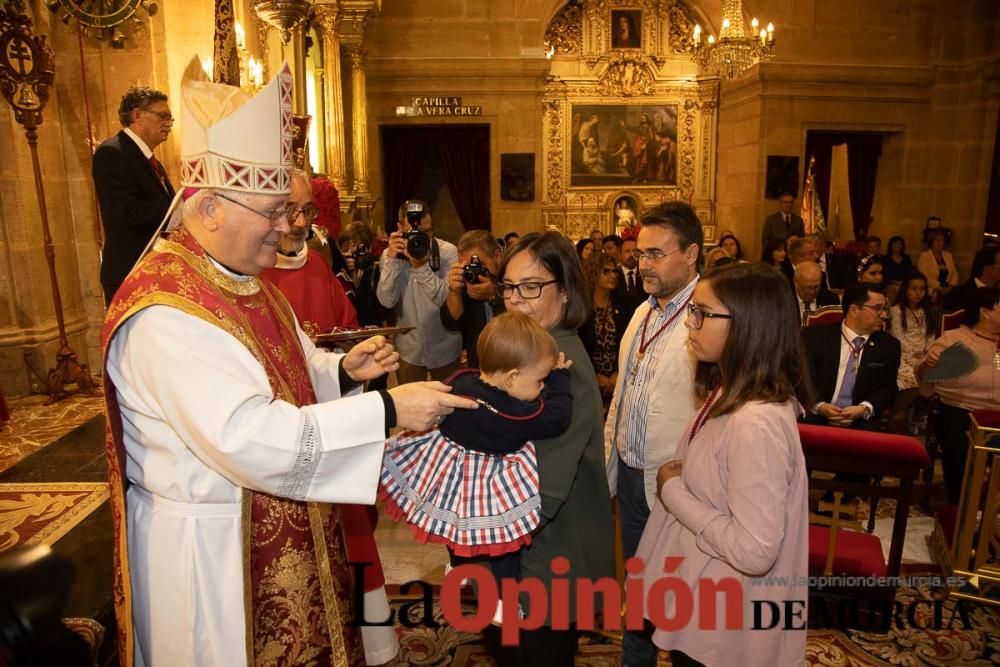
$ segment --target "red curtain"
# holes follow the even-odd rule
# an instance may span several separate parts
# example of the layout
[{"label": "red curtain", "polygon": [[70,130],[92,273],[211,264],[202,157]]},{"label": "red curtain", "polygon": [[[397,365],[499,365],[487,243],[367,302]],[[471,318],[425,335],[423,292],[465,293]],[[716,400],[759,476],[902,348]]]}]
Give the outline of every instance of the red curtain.
[{"label": "red curtain", "polygon": [[824,217],[829,221],[829,202],[832,165],[832,148],[847,143],[848,163],[848,180],[851,212],[854,226],[853,232],[856,239],[862,239],[867,236],[877,179],[878,163],[881,155],[882,135],[877,133],[810,131],[807,136],[804,177],[808,174],[809,157],[815,157],[814,171],[815,183]]},{"label": "red curtain", "polygon": [[490,229],[491,222],[490,201],[490,144],[489,125],[389,126],[381,127],[385,184],[386,228],[390,233],[396,229],[398,208],[407,199],[420,196],[419,191],[428,165],[429,151],[436,149],[441,163],[442,175],[464,229]]},{"label": "red curtain", "polygon": [[444,132],[445,137],[438,141],[438,148],[443,170],[443,175],[460,219],[465,230],[484,229],[491,229],[489,175],[489,161],[490,151],[488,126],[473,126],[457,131],[453,130]]},{"label": "red curtain", "polygon": [[848,178],[851,209],[855,238],[859,240],[867,237],[871,219],[871,214],[877,179],[878,165],[881,154],[882,136],[878,134],[849,134],[847,140],[848,162]]},{"label": "red curtain", "polygon": [[383,151],[384,181],[384,196],[387,234],[395,231],[398,225],[398,209],[407,199],[415,197],[422,178],[426,162],[428,138],[423,127],[382,127],[381,134]]}]

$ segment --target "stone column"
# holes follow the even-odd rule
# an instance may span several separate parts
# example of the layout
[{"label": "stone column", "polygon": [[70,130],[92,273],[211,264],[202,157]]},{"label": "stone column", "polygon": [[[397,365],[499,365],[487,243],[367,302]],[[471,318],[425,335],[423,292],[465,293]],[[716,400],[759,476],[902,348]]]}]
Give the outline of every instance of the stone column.
[{"label": "stone column", "polygon": [[366,53],[363,43],[352,44],[347,47],[351,62],[353,153],[354,177],[353,190],[355,194],[365,195],[369,194],[368,171],[368,161],[366,83],[364,66]]},{"label": "stone column", "polygon": [[323,93],[325,116],[325,145],[328,175],[339,192],[346,194],[347,188],[343,103],[341,71],[339,25],[340,21],[339,8],[336,4],[316,4],[316,20],[321,33],[324,70],[323,85]]}]

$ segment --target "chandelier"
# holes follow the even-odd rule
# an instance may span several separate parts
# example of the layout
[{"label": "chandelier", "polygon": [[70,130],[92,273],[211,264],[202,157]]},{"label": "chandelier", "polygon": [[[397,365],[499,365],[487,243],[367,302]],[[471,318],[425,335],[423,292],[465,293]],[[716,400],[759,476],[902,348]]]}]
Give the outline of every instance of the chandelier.
[{"label": "chandelier", "polygon": [[703,41],[701,24],[694,27],[692,56],[704,72],[722,77],[731,81],[737,79],[748,69],[761,61],[773,58],[775,41],[773,24],[769,22],[765,28],[761,28],[757,18],[751,20],[751,34],[746,34],[743,13],[742,0],[723,0],[723,17],[718,40],[711,34]]}]

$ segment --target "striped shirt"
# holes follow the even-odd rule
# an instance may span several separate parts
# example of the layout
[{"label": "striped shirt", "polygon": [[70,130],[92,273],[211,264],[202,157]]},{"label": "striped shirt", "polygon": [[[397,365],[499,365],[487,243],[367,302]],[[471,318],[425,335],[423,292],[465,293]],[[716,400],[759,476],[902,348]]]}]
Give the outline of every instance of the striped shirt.
[{"label": "striped shirt", "polygon": [[[647,415],[650,403],[653,374],[665,353],[668,338],[675,327],[682,326],[686,317],[682,312],[671,324],[650,343],[641,359],[637,359],[642,337],[642,326],[638,329],[629,349],[625,368],[627,376],[622,383],[622,391],[618,403],[615,443],[622,461],[629,467],[642,469],[644,465]],[[654,296],[649,297],[651,312],[646,328],[646,340],[659,330],[692,295],[698,280],[697,276],[675,295],[661,311]],[[688,362],[686,355],[683,360],[663,359],[663,363]]]}]

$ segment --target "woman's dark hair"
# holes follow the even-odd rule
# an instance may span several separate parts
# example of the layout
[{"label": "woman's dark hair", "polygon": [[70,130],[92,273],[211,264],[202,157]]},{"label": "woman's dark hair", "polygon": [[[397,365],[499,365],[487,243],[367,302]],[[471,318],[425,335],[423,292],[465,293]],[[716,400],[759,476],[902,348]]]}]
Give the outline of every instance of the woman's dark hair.
[{"label": "woman's dark hair", "polygon": [[564,290],[567,299],[565,311],[562,321],[558,325],[561,329],[578,330],[589,317],[592,294],[586,294],[580,258],[569,241],[558,232],[548,232],[533,232],[520,237],[516,244],[508,250],[498,271],[500,281],[504,278],[506,267],[512,257],[522,252],[529,252],[553,277]]},{"label": "woman's dark hair", "polygon": [[935,238],[940,236],[944,240],[946,249],[948,247],[950,240],[950,236],[949,232],[942,228],[933,228],[931,229],[925,230],[924,238],[924,242],[927,248],[930,249]]},{"label": "woman's dark hair", "polygon": [[[915,271],[907,276],[902,282],[896,295],[894,305],[898,306],[900,311],[900,322],[902,330],[906,331],[908,327],[907,321],[909,308],[907,293],[911,284],[916,281],[922,281],[927,286],[927,278],[921,273]],[[925,289],[925,295],[916,306],[923,311],[926,333],[933,333],[935,326],[932,311],[930,292]]]},{"label": "woman's dark hair", "polygon": [[[876,264],[882,266],[884,272],[885,267],[882,258],[877,255],[868,255],[859,259],[853,271],[848,274],[847,286],[860,284],[862,275],[872,266]],[[883,272],[883,282],[878,285],[880,288],[884,282],[885,277]]]},{"label": "woman's dark hair", "polygon": [[980,322],[980,309],[991,309],[1000,303],[1000,288],[992,287],[979,287],[968,295],[964,304],[965,322],[969,327],[973,327]]},{"label": "woman's dark hair", "polygon": [[582,259],[584,250],[587,244],[594,245],[594,249],[595,253],[597,250],[596,246],[590,238],[586,237],[581,239],[577,242],[575,247],[577,255]]},{"label": "woman's dark hair", "polygon": [[741,244],[737,237],[732,232],[726,232],[721,235],[718,240],[718,246],[721,247],[724,240],[728,239],[732,239],[736,245],[737,253],[733,259],[738,260],[744,259],[744,256]]},{"label": "woman's dark hair", "polygon": [[900,246],[900,254],[905,256],[906,252],[905,239],[901,236],[895,235],[897,236],[892,236],[889,240],[885,254],[891,257],[893,246],[898,240]]},{"label": "woman's dark hair", "polygon": [[766,264],[773,267],[778,266],[772,257],[773,253],[779,249],[786,249],[787,253],[786,241],[783,239],[769,239],[765,244],[762,252],[761,261]]},{"label": "woman's dark hair", "polygon": [[749,401],[783,403],[795,397],[801,406],[812,406],[814,393],[792,293],[783,274],[761,264],[735,263],[711,271],[701,279],[732,314],[728,335],[718,363],[698,362],[695,383],[698,395],[704,399],[713,388],[721,387],[721,396],[711,410],[711,416],[719,416],[735,411]]}]

